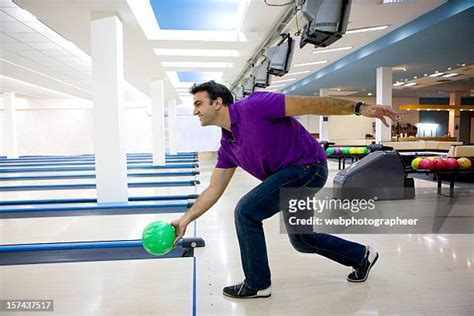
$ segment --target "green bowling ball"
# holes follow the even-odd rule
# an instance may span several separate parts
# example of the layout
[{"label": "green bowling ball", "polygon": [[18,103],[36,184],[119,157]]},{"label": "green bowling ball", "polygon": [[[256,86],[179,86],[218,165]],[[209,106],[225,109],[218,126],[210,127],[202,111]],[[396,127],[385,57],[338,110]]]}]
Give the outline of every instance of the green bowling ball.
[{"label": "green bowling ball", "polygon": [[349,154],[350,152],[350,148],[348,147],[343,147],[342,149],[342,153],[345,154]]},{"label": "green bowling ball", "polygon": [[167,253],[172,250],[174,246],[173,244],[176,237],[175,231],[174,227],[170,224],[162,221],[157,221],[148,225],[144,230],[142,234],[142,244],[146,251],[153,255],[161,256]]},{"label": "green bowling ball", "polygon": [[329,146],[326,150],[326,153],[329,155],[333,155],[335,151],[334,148],[330,147]]}]

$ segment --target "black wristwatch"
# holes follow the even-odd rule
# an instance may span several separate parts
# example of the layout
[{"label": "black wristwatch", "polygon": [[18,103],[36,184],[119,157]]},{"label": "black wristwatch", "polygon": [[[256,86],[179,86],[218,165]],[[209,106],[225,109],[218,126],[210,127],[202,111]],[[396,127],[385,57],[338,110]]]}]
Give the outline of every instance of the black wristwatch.
[{"label": "black wristwatch", "polygon": [[360,116],[361,115],[360,111],[360,107],[363,105],[365,105],[365,103],[360,101],[356,103],[355,108],[355,114],[356,116]]}]

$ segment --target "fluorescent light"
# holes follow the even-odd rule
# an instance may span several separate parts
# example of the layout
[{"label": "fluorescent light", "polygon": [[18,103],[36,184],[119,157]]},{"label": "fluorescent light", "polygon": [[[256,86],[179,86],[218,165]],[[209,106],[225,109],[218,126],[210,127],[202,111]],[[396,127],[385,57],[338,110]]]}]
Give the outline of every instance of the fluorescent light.
[{"label": "fluorescent light", "polygon": [[240,57],[239,51],[235,50],[215,49],[169,49],[163,48],[161,49],[154,49],[155,54],[159,56],[183,56],[216,57]]},{"label": "fluorescent light", "polygon": [[367,32],[376,31],[382,30],[387,28],[389,26],[387,25],[381,25],[383,26],[379,26],[371,27],[361,28],[349,30],[346,31],[346,34],[351,34]]},{"label": "fluorescent light", "polygon": [[250,0],[240,0],[237,14],[237,24],[236,31],[239,32],[240,32],[242,26],[248,11]]},{"label": "fluorescent light", "polygon": [[294,81],[297,79],[295,78],[292,78],[288,79],[280,80],[272,81],[272,83],[276,83],[289,82]]},{"label": "fluorescent light", "polygon": [[371,96],[372,96],[372,92],[371,94],[370,92],[366,95]]},{"label": "fluorescent light", "polygon": [[221,62],[161,62],[162,66],[165,67],[187,68],[232,68],[235,66],[231,63]]},{"label": "fluorescent light", "polygon": [[266,88],[271,89],[279,87],[283,87],[287,85],[285,84],[280,84],[278,85],[273,85]]},{"label": "fluorescent light", "polygon": [[284,77],[294,75],[305,74],[310,72],[310,70],[304,70],[306,71],[297,72],[289,73],[283,76]]},{"label": "fluorescent light", "polygon": [[413,82],[411,83],[409,83],[405,84],[405,87],[412,86],[414,86],[418,83]]},{"label": "fluorescent light", "polygon": [[329,49],[317,50],[312,53],[314,54],[324,53],[333,52],[347,50],[353,49],[352,48],[352,46],[348,46],[344,47],[336,48]]},{"label": "fluorescent light", "polygon": [[397,82],[392,85],[394,86],[401,86],[405,84],[404,82]]},{"label": "fluorescent light", "polygon": [[382,0],[382,4],[388,4],[405,3],[414,2],[414,0]]},{"label": "fluorescent light", "polygon": [[446,78],[458,76],[458,74],[456,73],[448,73],[450,74],[446,74],[441,77],[444,77]]},{"label": "fluorescent light", "polygon": [[444,73],[440,72],[435,72],[437,73],[430,74],[429,77],[436,77],[444,75]]},{"label": "fluorescent light", "polygon": [[293,66],[296,67],[308,66],[312,65],[323,64],[327,63],[327,60],[323,60],[325,61],[319,61],[306,63],[296,64]]},{"label": "fluorescent light", "polygon": [[148,39],[152,39],[156,34],[159,30],[159,26],[156,18],[155,18],[151,4],[149,0],[127,0],[127,3],[145,35]]}]

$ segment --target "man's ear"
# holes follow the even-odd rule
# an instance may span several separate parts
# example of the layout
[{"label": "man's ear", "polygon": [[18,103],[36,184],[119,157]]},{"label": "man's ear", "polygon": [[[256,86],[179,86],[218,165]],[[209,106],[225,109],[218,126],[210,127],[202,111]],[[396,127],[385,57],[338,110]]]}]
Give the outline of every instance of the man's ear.
[{"label": "man's ear", "polygon": [[216,110],[218,111],[224,106],[223,101],[221,97],[217,97],[215,100],[216,104],[215,105]]}]

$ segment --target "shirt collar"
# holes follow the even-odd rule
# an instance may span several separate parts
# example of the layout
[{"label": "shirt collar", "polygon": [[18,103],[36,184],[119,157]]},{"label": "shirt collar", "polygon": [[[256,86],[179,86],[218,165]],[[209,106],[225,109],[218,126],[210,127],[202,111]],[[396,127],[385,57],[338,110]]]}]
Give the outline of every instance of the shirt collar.
[{"label": "shirt collar", "polygon": [[233,102],[229,106],[229,113],[231,124],[231,129],[232,133],[223,128],[222,129],[222,138],[223,140],[228,142],[232,142],[235,140],[236,136],[237,119],[237,115],[235,111],[235,107]]}]

